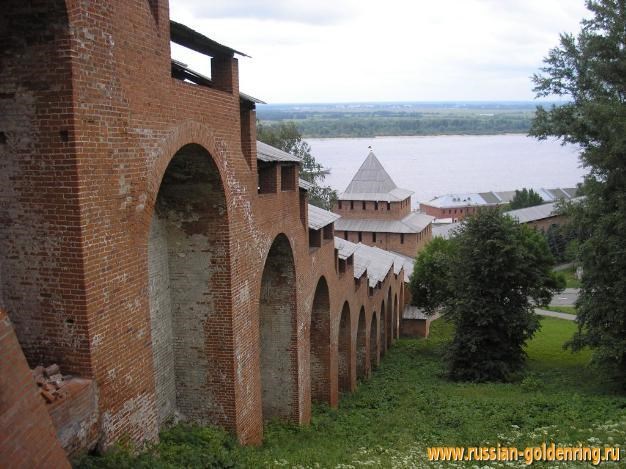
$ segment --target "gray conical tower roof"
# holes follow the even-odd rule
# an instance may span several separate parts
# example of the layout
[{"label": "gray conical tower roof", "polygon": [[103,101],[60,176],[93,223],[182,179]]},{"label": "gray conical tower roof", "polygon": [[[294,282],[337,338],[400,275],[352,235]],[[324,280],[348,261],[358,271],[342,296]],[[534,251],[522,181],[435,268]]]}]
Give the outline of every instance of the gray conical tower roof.
[{"label": "gray conical tower roof", "polygon": [[339,198],[341,200],[365,200],[388,201],[398,201],[403,200],[410,196],[413,192],[405,189],[398,188],[373,152],[371,150],[348,186],[345,191]]}]

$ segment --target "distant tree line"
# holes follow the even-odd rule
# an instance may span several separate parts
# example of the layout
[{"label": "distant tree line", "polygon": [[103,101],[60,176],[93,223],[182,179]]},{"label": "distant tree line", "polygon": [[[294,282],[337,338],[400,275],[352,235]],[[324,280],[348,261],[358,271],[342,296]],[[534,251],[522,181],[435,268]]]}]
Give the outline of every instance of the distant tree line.
[{"label": "distant tree line", "polygon": [[286,122],[293,122],[304,137],[359,137],[392,136],[446,135],[457,134],[480,135],[510,133],[528,133],[531,125],[533,113],[503,113],[491,115],[482,115],[466,113],[461,113],[449,115],[445,114],[399,113],[378,113],[374,115],[364,115],[364,113],[325,113],[317,114],[313,112],[304,115],[300,113],[292,115],[298,119],[260,120],[268,129]]}]

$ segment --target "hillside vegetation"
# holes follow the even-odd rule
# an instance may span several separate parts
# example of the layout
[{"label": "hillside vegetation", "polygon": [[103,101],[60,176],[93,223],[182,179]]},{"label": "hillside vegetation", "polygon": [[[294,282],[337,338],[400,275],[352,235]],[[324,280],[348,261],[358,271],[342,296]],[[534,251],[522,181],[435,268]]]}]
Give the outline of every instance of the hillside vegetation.
[{"label": "hillside vegetation", "polygon": [[[369,381],[362,383],[354,394],[343,396],[339,410],[317,405],[310,425],[301,427],[275,422],[266,427],[264,445],[258,448],[240,447],[227,433],[211,428],[179,426],[163,433],[161,443],[135,457],[126,450],[111,452],[104,458],[89,457],[78,463],[82,468],[191,467],[237,467],[248,468],[271,467],[383,467],[387,468],[438,467],[472,467],[468,464],[447,462],[428,463],[425,449],[430,446],[481,446],[501,444],[522,448],[551,441],[563,445],[613,445],[626,440],[626,403],[595,370],[587,366],[590,356],[587,352],[575,354],[563,350],[562,344],[571,337],[576,326],[572,322],[543,317],[542,327],[526,348],[529,356],[527,373],[513,383],[469,384],[451,382],[442,376],[442,357],[452,333],[451,325],[442,320],[434,321],[428,340],[402,339],[389,351]],[[563,467],[589,467],[567,462]],[[491,462],[489,467],[502,467],[508,464]],[[555,467],[548,464],[537,463],[532,467]],[[527,467],[521,459],[514,467]],[[612,463],[603,463],[602,467],[618,467]]]}]

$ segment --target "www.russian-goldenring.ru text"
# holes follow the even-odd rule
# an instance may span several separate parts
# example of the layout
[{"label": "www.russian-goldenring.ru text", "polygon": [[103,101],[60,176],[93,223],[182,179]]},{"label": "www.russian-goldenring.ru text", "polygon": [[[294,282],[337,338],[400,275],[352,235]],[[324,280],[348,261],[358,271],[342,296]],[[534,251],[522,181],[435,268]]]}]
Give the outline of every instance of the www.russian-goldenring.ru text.
[{"label": "www.russian-goldenring.ru text", "polygon": [[588,462],[593,465],[597,465],[603,462],[616,462],[620,460],[620,447],[615,447],[557,446],[553,443],[549,444],[543,443],[543,445],[521,449],[514,447],[495,446],[487,447],[431,447],[427,448],[428,461],[518,461],[522,458],[529,466],[535,462]]}]

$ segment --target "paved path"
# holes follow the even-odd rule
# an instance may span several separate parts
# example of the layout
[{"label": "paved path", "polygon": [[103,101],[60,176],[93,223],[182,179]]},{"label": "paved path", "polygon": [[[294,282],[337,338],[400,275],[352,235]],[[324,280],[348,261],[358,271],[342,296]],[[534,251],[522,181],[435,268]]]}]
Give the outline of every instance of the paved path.
[{"label": "paved path", "polygon": [[553,270],[556,271],[561,271],[569,269],[573,267],[574,265],[573,261],[568,263],[566,263],[555,266]]},{"label": "paved path", "polygon": [[576,317],[575,315],[564,313],[546,310],[535,308],[535,313],[542,316],[545,316],[557,318],[571,321],[575,321]]},{"label": "paved path", "polygon": [[574,306],[576,301],[578,297],[578,288],[566,288],[564,291],[554,296],[551,301],[549,305],[558,306]]}]

